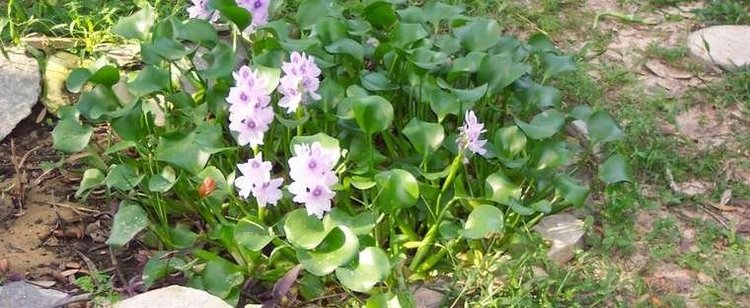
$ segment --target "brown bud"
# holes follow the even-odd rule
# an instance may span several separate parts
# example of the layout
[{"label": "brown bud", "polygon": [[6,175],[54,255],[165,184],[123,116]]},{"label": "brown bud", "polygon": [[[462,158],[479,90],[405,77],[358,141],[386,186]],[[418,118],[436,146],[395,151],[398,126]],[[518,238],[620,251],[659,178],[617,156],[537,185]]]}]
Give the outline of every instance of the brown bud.
[{"label": "brown bud", "polygon": [[198,191],[200,198],[204,198],[211,194],[216,187],[216,182],[210,177],[205,177],[203,181],[198,188]]}]

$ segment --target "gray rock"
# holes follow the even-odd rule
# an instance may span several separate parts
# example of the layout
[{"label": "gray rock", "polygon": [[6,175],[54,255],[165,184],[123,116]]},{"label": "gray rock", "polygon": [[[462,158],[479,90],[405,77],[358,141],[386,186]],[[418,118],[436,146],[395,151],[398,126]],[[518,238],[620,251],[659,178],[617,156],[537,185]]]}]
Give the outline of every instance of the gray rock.
[{"label": "gray rock", "polygon": [[584,222],[578,219],[573,215],[561,213],[548,216],[543,218],[533,229],[540,234],[542,238],[552,243],[548,252],[548,257],[560,266],[573,258],[576,249],[582,247],[584,232]]},{"label": "gray rock", "polygon": [[0,95],[0,140],[3,140],[15,127],[20,121],[30,115],[32,107],[37,103],[41,90],[41,81],[38,63],[34,58],[28,57],[19,52],[8,51],[8,59],[0,55],[0,88],[3,92]]},{"label": "gray rock", "polygon": [[167,287],[149,291],[138,295],[115,304],[113,308],[188,308],[192,307],[213,308],[230,308],[232,307],[221,299],[204,291],[186,287],[173,285]]},{"label": "gray rock", "polygon": [[720,26],[714,26],[699,30],[692,33],[688,36],[687,44],[691,54],[709,65],[714,65],[726,70],[735,70],[750,65],[750,26],[744,25],[724,25]]},{"label": "gray rock", "polygon": [[64,304],[69,297],[66,293],[50,289],[46,289],[21,281],[12,282],[0,287],[0,307],[35,308],[51,308]]},{"label": "gray rock", "polygon": [[424,287],[420,287],[413,292],[416,307],[421,308],[436,308],[441,307],[444,298],[444,294],[435,290],[428,288]]}]

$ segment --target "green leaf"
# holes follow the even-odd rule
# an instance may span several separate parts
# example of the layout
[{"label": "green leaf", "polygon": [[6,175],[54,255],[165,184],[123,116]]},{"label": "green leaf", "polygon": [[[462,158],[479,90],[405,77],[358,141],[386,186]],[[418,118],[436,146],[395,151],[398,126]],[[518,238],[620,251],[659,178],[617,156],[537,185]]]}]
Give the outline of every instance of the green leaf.
[{"label": "green leaf", "polygon": [[148,95],[152,93],[166,89],[170,86],[170,80],[169,75],[166,71],[154,66],[147,66],[140,71],[137,78],[133,81],[127,84],[127,88],[130,93],[137,97]]},{"label": "green leaf", "polygon": [[105,174],[98,169],[92,168],[86,170],[83,175],[78,189],[75,194],[75,198],[79,198],[87,191],[104,184],[105,180]]},{"label": "green leaf", "polygon": [[379,96],[367,96],[369,97],[355,98],[352,106],[356,121],[359,126],[366,134],[371,135],[377,132],[384,131],[390,126],[394,116],[394,111],[390,102]]},{"label": "green leaf", "polygon": [[317,36],[324,45],[324,46],[333,43],[333,42],[347,37],[347,25],[341,20],[330,17],[326,17],[321,19],[316,23],[315,27],[315,31]]},{"label": "green leaf", "polygon": [[287,214],[284,223],[284,231],[289,242],[294,245],[309,250],[318,246],[326,237],[329,231],[324,225],[322,221],[314,216],[308,215],[307,211],[303,209],[298,209]]},{"label": "green leaf", "polygon": [[354,59],[358,61],[362,60],[364,56],[364,47],[360,44],[352,39],[346,38],[341,38],[328,45],[325,46],[326,51],[332,54],[343,54],[350,55]]},{"label": "green leaf", "polygon": [[176,176],[175,172],[173,168],[169,166],[165,166],[159,174],[156,174],[150,177],[148,185],[148,189],[153,192],[159,192],[163,193],[169,191],[176,182]]},{"label": "green leaf", "polygon": [[457,115],[461,114],[470,107],[470,104],[464,104],[460,103],[454,94],[437,89],[435,89],[427,93],[427,98],[429,101],[431,109],[438,116],[438,122],[442,122],[445,117],[450,114]]},{"label": "green leaf", "polygon": [[511,179],[500,170],[488,176],[485,182],[485,197],[493,201],[502,204],[510,204],[512,199],[520,199],[522,191],[521,187],[510,180]]},{"label": "green leaf", "polygon": [[227,19],[236,25],[240,29],[246,29],[250,25],[252,21],[252,17],[250,13],[244,8],[238,6],[234,0],[211,0],[211,6],[217,9],[223,17]]},{"label": "green leaf", "polygon": [[544,73],[544,79],[556,76],[563,72],[574,71],[576,70],[576,66],[575,61],[572,56],[568,55],[559,56],[552,53],[544,53],[542,57],[542,62]]},{"label": "green leaf", "polygon": [[536,170],[551,169],[559,167],[568,163],[570,159],[570,154],[567,145],[564,141],[554,141],[550,140],[539,144],[532,149],[533,165],[536,166]]},{"label": "green leaf", "polygon": [[139,204],[129,200],[123,200],[120,204],[119,208],[113,219],[110,235],[105,244],[116,247],[121,247],[128,243],[135,235],[148,226],[149,222],[147,214]]},{"label": "green leaf", "polygon": [[373,247],[368,247],[359,253],[359,257],[356,266],[352,267],[341,267],[336,269],[336,278],[346,287],[357,292],[367,292],[379,282],[383,281],[390,273],[390,263],[387,254],[381,248]]},{"label": "green leaf", "polygon": [[81,124],[78,120],[77,111],[72,107],[64,107],[65,108],[75,111],[75,117],[62,118],[55,127],[52,132],[53,143],[53,147],[58,150],[68,153],[75,153],[84,149],[88,144],[93,133],[92,126]]},{"label": "green leaf", "polygon": [[531,138],[536,140],[548,138],[554,135],[561,130],[565,123],[565,115],[554,109],[549,109],[535,116],[529,124],[517,119],[515,121],[516,125],[523,130],[526,135]]},{"label": "green leaf", "polygon": [[509,203],[513,211],[522,216],[528,216],[534,214],[535,211],[531,208],[527,207],[520,203],[520,201],[516,199],[511,199]]},{"label": "green leaf", "polygon": [[88,78],[88,82],[109,87],[113,86],[120,80],[120,76],[119,72],[117,68],[111,65],[105,65],[97,70],[95,73]]},{"label": "green leaf", "polygon": [[460,17],[460,14],[464,12],[464,8],[459,6],[449,5],[444,3],[440,1],[435,0],[427,3],[424,7],[424,13],[427,20],[434,25],[439,25],[439,22],[443,20],[451,20]]},{"label": "green leaf", "polygon": [[273,236],[269,230],[263,226],[248,219],[243,219],[238,222],[234,229],[234,238],[237,243],[252,251],[261,251],[273,238]]},{"label": "green leaf", "polygon": [[85,68],[77,68],[72,70],[68,76],[65,82],[66,88],[69,92],[74,93],[79,93],[82,88],[86,83],[91,76],[91,72]]},{"label": "green leaf", "polygon": [[496,207],[491,205],[483,204],[475,208],[469,215],[465,223],[463,230],[458,230],[459,234],[468,239],[480,239],[488,237],[495,234],[500,234],[503,232],[504,224],[504,215],[502,211]]},{"label": "green leaf", "polygon": [[240,268],[234,264],[220,257],[216,257],[207,263],[201,275],[203,284],[206,290],[212,294],[222,298],[226,298],[231,294],[232,289],[242,284],[244,277]]},{"label": "green leaf", "polygon": [[300,293],[305,300],[311,301],[320,297],[324,295],[325,291],[325,287],[323,283],[319,277],[309,274],[305,274],[301,279],[298,284]]},{"label": "green leaf", "polygon": [[570,204],[577,206],[583,206],[584,202],[588,195],[589,191],[588,187],[583,186],[579,184],[576,180],[571,177],[567,175],[562,174],[555,177],[554,181],[554,185],[556,190],[556,195],[562,196],[564,200]]},{"label": "green leaf", "polygon": [[623,132],[619,126],[607,112],[603,111],[597,111],[590,115],[586,121],[586,127],[592,143],[609,142],[619,139],[623,136]]},{"label": "green leaf", "polygon": [[290,149],[292,153],[296,155],[295,149],[295,145],[304,144],[310,145],[316,142],[320,143],[323,149],[330,152],[330,155],[334,155],[335,157],[334,161],[338,161],[341,156],[341,151],[338,139],[329,136],[323,133],[318,133],[311,136],[294,136],[290,142]]},{"label": "green leaf", "polygon": [[303,0],[299,5],[297,12],[296,18],[298,25],[301,29],[309,29],[313,27],[320,18],[335,15],[334,4],[331,0]]},{"label": "green leaf", "polygon": [[115,119],[111,121],[111,126],[117,134],[122,140],[138,141],[149,135],[149,128],[153,126],[153,116],[150,112],[145,114],[141,100],[136,102],[129,104],[117,111],[117,115],[111,114]]},{"label": "green leaf", "polygon": [[604,163],[599,166],[598,177],[603,181],[609,184],[621,182],[631,182],[630,171],[628,170],[628,166],[626,158],[620,154],[616,154],[609,157]]},{"label": "green leaf", "polygon": [[165,59],[172,61],[176,61],[182,59],[193,51],[193,49],[189,49],[187,48],[179,42],[173,39],[164,37],[157,37],[150,46],[152,51],[159,56]]},{"label": "green leaf", "polygon": [[494,138],[494,144],[497,154],[505,158],[509,159],[513,158],[524,150],[525,150],[527,143],[527,137],[516,125],[506,127],[496,130]]},{"label": "green leaf", "polygon": [[143,179],[144,175],[139,175],[138,170],[134,167],[130,165],[112,165],[106,177],[105,181],[107,188],[114,188],[119,190],[126,191],[135,188],[140,182]]},{"label": "green leaf", "polygon": [[188,133],[180,133],[164,135],[160,137],[155,153],[155,157],[157,160],[170,163],[175,166],[196,174],[202,171],[208,160],[211,153],[219,151],[223,148],[221,126],[211,124],[200,126],[193,131]]},{"label": "green leaf", "polygon": [[361,75],[360,78],[361,83],[364,88],[371,91],[381,91],[394,90],[398,89],[398,85],[394,84],[386,75],[384,72],[379,71],[375,72],[371,72]]},{"label": "green leaf", "polygon": [[255,69],[257,73],[259,78],[265,79],[267,86],[263,94],[270,95],[277,87],[280,81],[281,69],[277,68],[268,67],[262,66],[256,66]]},{"label": "green leaf", "polygon": [[525,74],[532,70],[528,64],[519,63],[514,61],[512,55],[509,53],[503,53],[501,54],[495,54],[484,58],[484,60],[481,64],[477,73],[477,81],[481,84],[485,83],[488,84],[488,90],[490,94],[497,94],[517,80]]},{"label": "green leaf", "polygon": [[390,40],[393,44],[399,47],[404,48],[412,43],[422,39],[428,36],[429,34],[424,28],[421,24],[397,23],[393,30],[391,31]]},{"label": "green leaf", "polygon": [[86,92],[81,95],[76,105],[77,108],[86,119],[93,120],[97,120],[106,115],[118,109],[120,106],[119,100],[114,92],[108,87],[101,85],[97,85],[92,91]]},{"label": "green leaf", "polygon": [[527,41],[529,45],[531,45],[535,51],[542,52],[553,52],[557,50],[553,43],[545,33],[537,32],[529,37]]},{"label": "green leaf", "polygon": [[374,203],[383,212],[392,214],[398,209],[411,207],[415,205],[420,195],[419,184],[415,177],[407,171],[400,169],[394,169],[380,172],[375,178],[380,193]]},{"label": "green leaf", "polygon": [[421,154],[435,152],[441,145],[445,137],[445,134],[443,126],[437,123],[424,122],[414,117],[409,122],[403,129],[402,132],[409,140],[416,150]]},{"label": "green leaf", "polygon": [[545,110],[551,108],[559,108],[562,100],[560,90],[554,87],[541,85],[534,82],[532,85],[519,93],[519,98],[526,104],[532,104],[541,110]]},{"label": "green leaf", "polygon": [[357,236],[366,235],[375,227],[377,217],[370,211],[365,211],[353,217],[344,211],[337,208],[335,208],[324,217],[323,222],[327,229],[332,229],[337,226],[345,226],[351,229]]},{"label": "green leaf", "polygon": [[456,58],[450,68],[447,74],[447,81],[454,81],[461,77],[477,72],[479,69],[480,65],[487,56],[486,52],[478,52],[474,51],[469,53],[464,57]]},{"label": "green leaf", "polygon": [[408,308],[417,307],[415,301],[409,293],[403,292],[404,293],[396,294],[389,293],[385,294],[379,294],[371,296],[367,301],[364,308]]},{"label": "green leaf", "polygon": [[502,29],[496,21],[494,20],[483,18],[478,18],[464,26],[454,30],[455,35],[460,41],[462,46],[470,51],[484,51],[498,43],[502,35]]},{"label": "green leaf", "polygon": [[132,15],[126,17],[122,17],[112,28],[112,32],[127,39],[136,39],[145,40],[148,36],[148,34],[155,21],[156,16],[151,6],[147,2],[144,7]]},{"label": "green leaf", "polygon": [[177,224],[175,227],[170,229],[170,238],[174,247],[178,249],[185,249],[193,246],[199,235],[190,230],[188,226],[181,224]]},{"label": "green leaf", "polygon": [[202,57],[208,61],[208,67],[204,70],[198,71],[204,78],[213,80],[218,78],[230,76],[234,68],[235,60],[234,52],[230,46],[226,43],[220,42],[207,54]]},{"label": "green leaf", "polygon": [[333,229],[314,250],[297,249],[297,257],[299,261],[307,271],[316,276],[323,276],[331,273],[338,267],[348,263],[357,255],[359,244],[357,236],[348,227],[340,226]]},{"label": "green leaf", "polygon": [[211,47],[219,40],[218,35],[212,24],[205,20],[195,19],[190,19],[178,25],[176,36],[179,39],[195,42],[207,47]]},{"label": "green leaf", "polygon": [[363,12],[363,17],[372,24],[384,27],[390,26],[396,22],[398,18],[390,3],[383,1],[375,1],[366,7]]},{"label": "green leaf", "polygon": [[546,214],[550,213],[552,209],[551,204],[548,200],[540,200],[530,205],[531,208],[538,212],[544,213]]},{"label": "green leaf", "polygon": [[148,261],[145,265],[143,269],[142,275],[142,279],[144,284],[144,289],[147,290],[157,281],[163,278],[168,274],[170,266],[170,262],[175,263],[185,263],[176,260],[179,260],[166,257],[167,253],[160,251],[151,256]]}]

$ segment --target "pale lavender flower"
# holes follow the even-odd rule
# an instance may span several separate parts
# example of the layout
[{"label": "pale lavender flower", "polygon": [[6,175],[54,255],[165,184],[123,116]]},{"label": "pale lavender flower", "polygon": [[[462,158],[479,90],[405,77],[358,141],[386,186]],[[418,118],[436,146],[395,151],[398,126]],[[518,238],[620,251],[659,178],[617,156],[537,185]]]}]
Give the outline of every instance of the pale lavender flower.
[{"label": "pale lavender flower", "polygon": [[294,149],[295,155],[288,160],[289,168],[289,174],[293,181],[288,187],[289,192],[294,195],[293,201],[304,204],[307,210],[308,214],[322,217],[323,213],[331,210],[331,200],[335,195],[331,188],[338,180],[332,169],[337,162],[337,153],[324,149],[317,141],[310,145],[306,144],[296,145]]},{"label": "pale lavender flower", "polygon": [[252,195],[256,198],[259,207],[265,207],[267,204],[276,205],[278,201],[282,198],[282,193],[279,187],[280,187],[283,182],[283,178],[275,178],[255,186],[252,190]]},{"label": "pale lavender flower", "polygon": [[292,113],[297,109],[299,105],[308,103],[310,99],[315,100],[320,100],[321,96],[316,92],[319,88],[320,82],[319,78],[321,71],[316,65],[312,56],[307,56],[303,53],[293,52],[290,57],[290,62],[286,62],[281,65],[285,75],[280,79],[279,91],[283,96],[279,102],[279,106],[286,108],[288,113]]},{"label": "pale lavender flower", "polygon": [[273,113],[269,109],[271,108],[264,108],[261,112],[253,113],[252,112],[244,113],[239,112],[231,114],[229,128],[232,131],[237,133],[237,142],[240,146],[249,145],[252,147],[263,144],[264,135],[273,119]]},{"label": "pale lavender flower", "polygon": [[482,133],[486,132],[483,124],[479,122],[474,112],[468,109],[465,114],[464,125],[459,128],[460,133],[457,141],[459,148],[465,150],[467,149],[476,154],[483,155],[487,152],[484,147],[487,142],[486,140],[480,138]]},{"label": "pale lavender flower", "polygon": [[317,216],[318,218],[322,218],[324,213],[331,210],[331,200],[336,194],[327,186],[321,183],[310,186],[305,185],[299,182],[295,182],[287,186],[290,192],[296,196],[292,200],[299,203],[304,203],[308,214]]},{"label": "pale lavender flower", "polygon": [[252,34],[258,27],[265,25],[268,23],[269,8],[270,4],[270,0],[238,0],[238,5],[244,8],[251,13],[252,17],[252,22],[247,28],[243,30],[243,34],[248,35]]},{"label": "pale lavender flower", "polygon": [[239,145],[245,145],[249,144],[252,147],[263,144],[263,138],[274,118],[274,114],[270,102],[271,99],[267,88],[268,82],[258,74],[247,66],[244,66],[237,71],[233,73],[235,81],[235,86],[231,88],[226,99],[230,105],[229,110],[230,130],[237,133],[237,141]]},{"label": "pale lavender flower", "polygon": [[263,161],[262,157],[262,153],[258,153],[256,157],[247,161],[246,163],[237,165],[238,168],[242,176],[236,178],[234,184],[239,190],[238,195],[244,198],[248,198],[249,196],[257,186],[261,185],[266,182],[270,181],[272,165],[271,162]]},{"label": "pale lavender flower", "polygon": [[209,20],[211,22],[215,22],[218,20],[219,16],[218,12],[214,11],[210,11],[207,6],[208,4],[208,0],[192,0],[192,6],[187,9],[190,18]]}]

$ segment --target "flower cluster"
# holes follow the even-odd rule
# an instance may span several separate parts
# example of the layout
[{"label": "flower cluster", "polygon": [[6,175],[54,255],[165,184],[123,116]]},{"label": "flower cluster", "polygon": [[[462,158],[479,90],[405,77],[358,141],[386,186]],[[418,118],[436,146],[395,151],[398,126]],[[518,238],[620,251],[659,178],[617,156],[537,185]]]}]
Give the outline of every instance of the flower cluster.
[{"label": "flower cluster", "polygon": [[[270,0],[237,0],[237,5],[247,10],[252,15],[252,22],[247,28],[243,30],[243,34],[248,35],[252,34],[258,27],[265,25],[268,23]],[[190,18],[209,20],[212,23],[217,21],[219,17],[219,12],[210,9],[208,5],[209,0],[192,0],[192,5],[187,10]]]},{"label": "flower cluster", "polygon": [[310,144],[295,145],[294,149],[295,155],[288,160],[290,170],[289,175],[293,181],[288,187],[289,192],[294,195],[293,201],[305,204],[308,214],[322,218],[324,213],[331,210],[331,199],[336,195],[332,190],[332,186],[339,180],[332,170],[337,162],[337,154],[331,151],[325,149],[317,142]]},{"label": "flower cluster", "polygon": [[309,99],[318,100],[322,97],[317,93],[320,83],[319,78],[321,71],[315,63],[313,56],[306,56],[304,53],[292,52],[290,62],[282,63],[282,69],[285,75],[280,79],[279,91],[283,96],[279,102],[279,106],[286,108],[288,113],[294,113],[300,104],[307,104]]},{"label": "flower cluster", "polygon": [[192,6],[187,9],[190,18],[209,20],[211,22],[216,22],[219,17],[219,12],[213,11],[208,8],[208,4],[209,0],[192,0]]},{"label": "flower cluster", "polygon": [[245,9],[252,14],[252,20],[251,24],[242,32],[247,35],[248,35],[255,31],[256,28],[267,24],[268,20],[268,11],[270,4],[270,0],[238,0],[237,5]]},{"label": "flower cluster", "polygon": [[237,133],[237,141],[239,145],[249,145],[252,147],[263,144],[263,137],[274,117],[274,113],[270,103],[271,98],[268,92],[268,82],[247,66],[243,66],[238,71],[233,73],[235,82],[235,86],[231,88],[228,96],[226,100],[231,105],[229,109],[230,113],[229,118],[230,122],[229,126],[230,130]]},{"label": "flower cluster", "polygon": [[247,163],[238,165],[238,168],[243,175],[235,179],[235,185],[239,190],[238,195],[244,198],[248,198],[251,194],[256,198],[259,207],[265,207],[267,204],[276,205],[283,195],[279,187],[283,182],[283,178],[271,178],[271,172],[272,166],[271,162],[263,161],[261,152],[256,157],[247,161]]},{"label": "flower cluster", "polygon": [[474,112],[468,109],[465,114],[464,125],[459,128],[459,136],[457,140],[458,145],[461,150],[468,150],[476,154],[483,155],[488,151],[484,147],[487,142],[486,140],[480,138],[481,134],[485,132],[484,126],[485,125],[479,122]]}]

